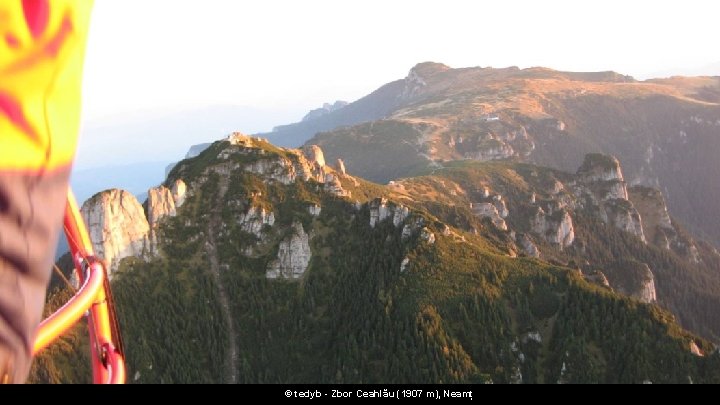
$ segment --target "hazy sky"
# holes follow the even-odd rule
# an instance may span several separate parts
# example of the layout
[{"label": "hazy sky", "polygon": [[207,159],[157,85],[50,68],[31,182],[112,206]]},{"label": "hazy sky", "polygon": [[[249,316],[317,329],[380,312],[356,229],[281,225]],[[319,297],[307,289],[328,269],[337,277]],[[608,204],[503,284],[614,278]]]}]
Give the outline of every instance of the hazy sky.
[{"label": "hazy sky", "polygon": [[255,1],[221,0],[96,0],[86,65],[84,120],[94,122],[136,111],[166,111],[224,104],[302,112],[323,102],[338,99],[355,100],[387,82],[404,77],[412,66],[421,61],[438,61],[454,67],[481,66],[545,66],[557,69],[583,71],[612,70],[641,77],[657,72],[706,67],[720,62],[717,50],[719,2],[712,0],[654,1],[614,0],[572,1],[350,0]]}]

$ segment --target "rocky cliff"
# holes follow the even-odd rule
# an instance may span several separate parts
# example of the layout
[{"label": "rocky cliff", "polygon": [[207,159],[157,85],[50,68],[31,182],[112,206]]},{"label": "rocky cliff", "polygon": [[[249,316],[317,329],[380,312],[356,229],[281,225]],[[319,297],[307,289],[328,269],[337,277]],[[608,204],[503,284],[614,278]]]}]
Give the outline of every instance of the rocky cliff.
[{"label": "rocky cliff", "polygon": [[119,262],[124,258],[133,256],[143,258],[150,254],[151,249],[149,241],[150,226],[147,220],[142,206],[131,193],[121,190],[114,189],[99,193],[91,198],[82,205],[81,212],[87,225],[96,255],[107,262],[110,275],[117,270]]},{"label": "rocky cliff", "polygon": [[481,218],[488,218],[493,224],[497,228],[504,231],[509,230],[504,219],[508,217],[509,213],[506,203],[501,194],[491,194],[489,189],[484,188],[483,193],[478,202],[474,202],[469,205],[474,214]]},{"label": "rocky cliff", "polygon": [[387,219],[391,219],[394,226],[397,227],[401,225],[409,215],[409,209],[401,205],[390,203],[384,198],[379,198],[369,202],[370,217],[370,221],[369,223],[372,228],[376,227],[379,223],[384,221]]},{"label": "rocky cliff", "polygon": [[532,232],[544,238],[549,242],[564,248],[571,246],[575,239],[575,233],[572,218],[567,210],[561,210],[551,213],[546,213],[542,208],[538,208],[534,217],[531,222],[531,228]]},{"label": "rocky cliff", "polygon": [[627,188],[619,161],[615,157],[598,154],[588,154],[577,173],[578,181],[574,183],[574,191],[577,197],[581,198],[583,204],[599,209],[599,214],[604,221],[624,231],[634,235],[644,242],[645,238],[640,214],[628,198]]},{"label": "rocky cliff", "polygon": [[163,186],[158,186],[160,187],[152,188],[148,191],[147,210],[147,219],[151,228],[155,228],[159,225],[160,221],[163,217],[176,215],[176,207],[172,192],[167,188]]},{"label": "rocky cliff", "polygon": [[312,255],[309,243],[309,237],[300,223],[294,223],[292,227],[293,233],[279,243],[277,259],[269,264],[266,275],[267,279],[276,279],[280,278],[289,279],[298,279],[302,277],[307,269]]},{"label": "rocky cliff", "polygon": [[97,255],[108,263],[110,275],[118,269],[120,261],[127,257],[134,257],[146,259],[157,254],[157,230],[163,218],[169,216],[175,216],[179,207],[183,205],[186,192],[186,186],[184,182],[178,179],[174,184],[172,190],[162,186],[148,190],[148,198],[144,209],[134,195],[126,191],[114,189],[101,192],[86,201],[81,208],[81,212],[86,223]]}]

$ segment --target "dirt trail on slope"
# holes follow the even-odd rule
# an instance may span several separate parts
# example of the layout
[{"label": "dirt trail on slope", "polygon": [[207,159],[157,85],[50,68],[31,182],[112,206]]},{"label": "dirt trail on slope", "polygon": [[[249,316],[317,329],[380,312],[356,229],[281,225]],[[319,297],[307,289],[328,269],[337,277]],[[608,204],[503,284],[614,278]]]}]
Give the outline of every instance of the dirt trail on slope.
[{"label": "dirt trail on slope", "polygon": [[228,339],[226,371],[227,375],[226,383],[233,384],[238,384],[238,355],[236,335],[232,314],[226,290],[220,274],[220,266],[218,258],[216,240],[215,236],[220,228],[222,222],[220,216],[220,209],[215,207],[221,207],[228,187],[228,179],[221,177],[219,187],[219,193],[211,211],[207,229],[208,238],[207,251],[210,262],[210,272],[216,285],[223,316],[228,326]]}]

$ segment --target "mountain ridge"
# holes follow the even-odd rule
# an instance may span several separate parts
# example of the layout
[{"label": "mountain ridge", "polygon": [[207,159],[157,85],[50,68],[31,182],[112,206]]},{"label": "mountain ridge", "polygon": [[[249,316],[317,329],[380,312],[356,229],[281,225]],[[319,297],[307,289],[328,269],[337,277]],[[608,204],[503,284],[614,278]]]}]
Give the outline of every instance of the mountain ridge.
[{"label": "mountain ridge", "polygon": [[[321,148],[308,146],[302,151],[279,148],[262,139],[235,134],[177,165],[144,205],[151,236],[141,236],[154,247],[114,262],[113,286],[126,344],[130,375],[138,382],[335,382],[658,382],[717,381],[718,357],[713,343],[682,330],[667,311],[615,293],[572,265],[585,244],[615,250],[613,237],[645,254],[648,245],[610,219],[613,212],[631,212],[633,205],[607,202],[625,198],[623,185],[619,163],[611,158],[591,157],[579,174],[566,174],[526,164],[457,162],[453,168],[382,187],[350,175],[338,165],[330,167]],[[33,375],[40,380],[61,374],[64,364],[79,364],[70,354],[57,349],[54,358],[42,357]],[[542,257],[520,252],[522,233],[529,235]],[[585,220],[578,202],[591,205]],[[633,272],[645,284],[643,265]],[[561,225],[572,220],[573,238]],[[608,235],[607,240],[592,241],[590,234]],[[100,193],[89,205],[113,193]],[[579,197],[573,190],[573,179],[578,182]],[[660,271],[657,283],[667,281]],[[112,207],[95,205],[110,213]]]},{"label": "mountain ridge", "polygon": [[588,73],[561,72],[543,68],[501,68],[430,69],[424,76],[412,70],[395,94],[395,110],[377,119],[316,134],[307,144],[321,145],[330,159],[342,156],[349,169],[360,176],[383,183],[400,177],[411,176],[428,167],[441,167],[445,161],[470,159],[481,160],[511,159],[569,171],[575,170],[587,153],[603,153],[617,156],[623,162],[629,183],[661,188],[671,211],[698,236],[720,245],[720,214],[715,206],[702,202],[720,199],[720,186],[711,180],[720,172],[720,165],[715,164],[714,153],[720,146],[720,77],[681,77],[640,81],[612,72]]}]

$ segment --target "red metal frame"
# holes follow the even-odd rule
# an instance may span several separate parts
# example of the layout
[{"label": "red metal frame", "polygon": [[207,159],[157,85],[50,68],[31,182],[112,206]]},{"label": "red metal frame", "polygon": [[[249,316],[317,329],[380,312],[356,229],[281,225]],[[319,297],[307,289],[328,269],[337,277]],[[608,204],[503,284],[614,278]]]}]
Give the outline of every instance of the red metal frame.
[{"label": "red metal frame", "polygon": [[85,315],[88,319],[88,327],[91,345],[91,356],[94,384],[124,384],[126,377],[125,364],[119,337],[113,335],[109,285],[106,281],[107,276],[104,264],[94,256],[92,245],[85,225],[72,192],[69,192],[64,222],[64,230],[68,241],[75,266],[76,274],[81,286],[74,297],[57,311],[40,324],[33,352],[36,354],[78,322]]}]

